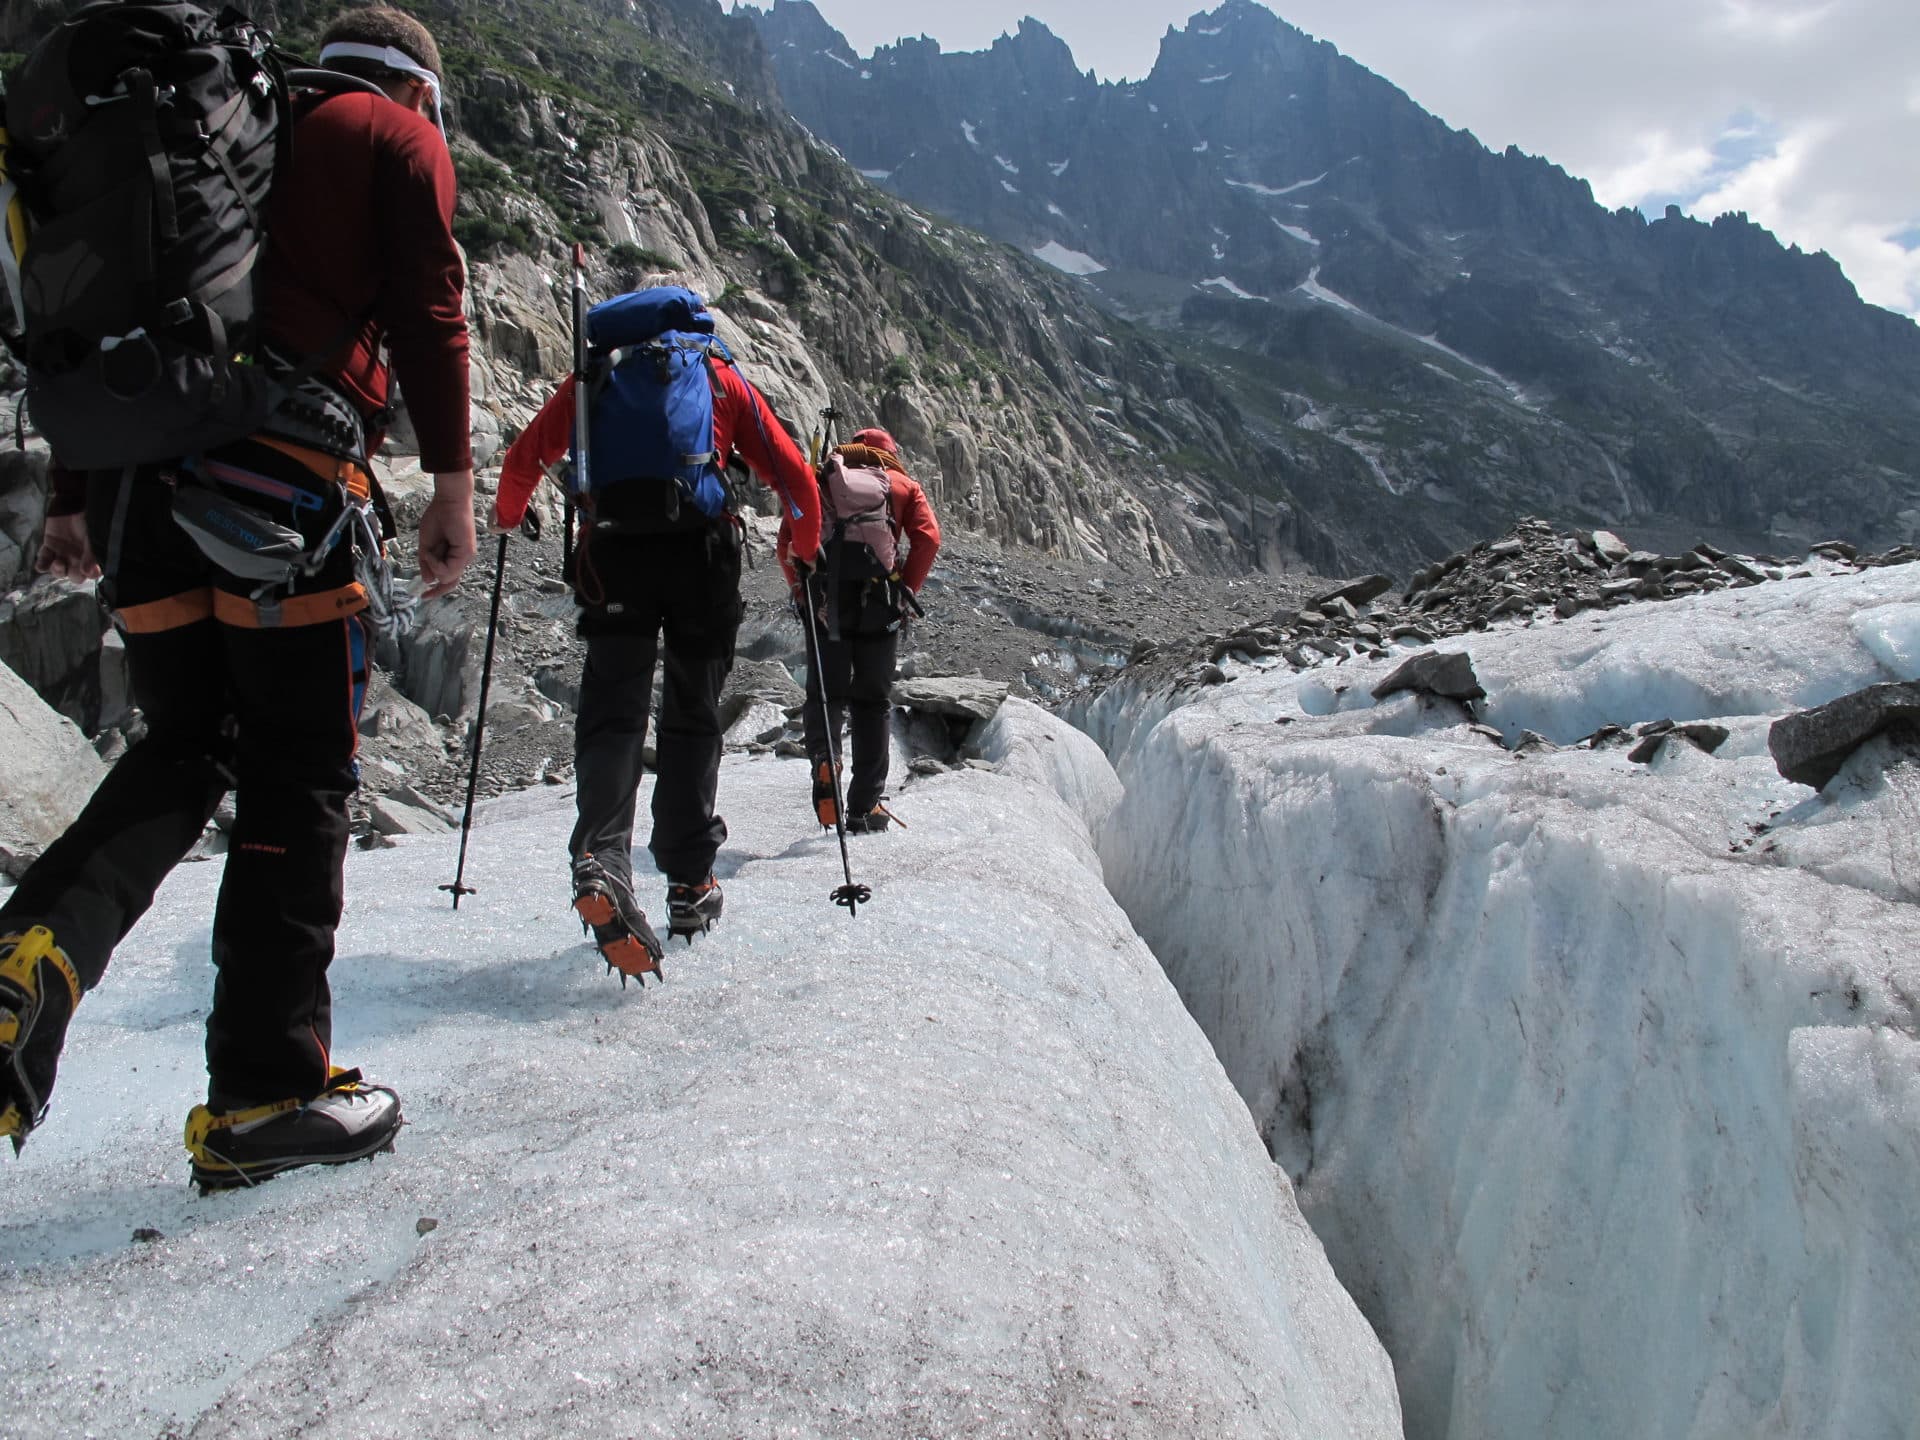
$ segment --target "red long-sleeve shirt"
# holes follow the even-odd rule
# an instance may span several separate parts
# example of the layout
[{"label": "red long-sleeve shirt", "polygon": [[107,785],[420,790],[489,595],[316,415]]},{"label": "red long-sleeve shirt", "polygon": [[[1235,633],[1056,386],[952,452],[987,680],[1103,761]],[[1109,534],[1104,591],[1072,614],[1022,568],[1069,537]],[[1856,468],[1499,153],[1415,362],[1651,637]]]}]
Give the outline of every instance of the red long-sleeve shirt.
[{"label": "red long-sleeve shirt", "polygon": [[[889,477],[889,510],[894,530],[909,547],[905,562],[900,568],[900,581],[914,594],[918,594],[934,563],[942,542],[940,528],[922,486],[889,456],[886,467]],[[798,582],[789,557],[791,548],[789,528],[784,521],[775,550],[790,586]],[[842,453],[851,447],[839,447]]]},{"label": "red long-sleeve shirt", "polygon": [[[730,365],[716,360],[712,370],[721,385],[713,406],[713,450],[720,457],[737,454],[760,480],[781,497],[783,536],[791,529],[794,546],[805,559],[818,553],[822,505],[815,476],[759,393]],[[567,453],[572,439],[575,387],[573,377],[568,376],[510,448],[503,464],[494,510],[494,524],[507,530],[519,526],[533,491],[545,471]]]},{"label": "red long-sleeve shirt", "polygon": [[[306,101],[296,114],[288,164],[275,178],[269,205],[262,289],[265,337],[289,356],[303,357],[337,345],[324,369],[369,416],[389,400],[391,378],[380,354],[383,341],[419,441],[422,469],[433,474],[470,469],[468,332],[463,313],[465,267],[452,233],[456,183],[447,144],[431,120],[383,96],[355,92]],[[350,341],[341,338],[358,321]]]}]

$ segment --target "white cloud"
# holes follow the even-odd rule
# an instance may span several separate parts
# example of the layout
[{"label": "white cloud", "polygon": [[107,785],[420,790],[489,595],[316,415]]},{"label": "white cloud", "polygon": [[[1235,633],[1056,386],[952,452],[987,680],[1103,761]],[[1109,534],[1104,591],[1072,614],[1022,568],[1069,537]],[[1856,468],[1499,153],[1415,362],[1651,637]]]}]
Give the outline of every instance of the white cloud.
[{"label": "white cloud", "polygon": [[1637,205],[1647,196],[1686,193],[1696,188],[1711,171],[1714,161],[1712,149],[1701,144],[1683,145],[1664,129],[1636,138],[1634,151],[1623,158],[1618,165],[1588,175],[1597,201],[1612,208]]}]

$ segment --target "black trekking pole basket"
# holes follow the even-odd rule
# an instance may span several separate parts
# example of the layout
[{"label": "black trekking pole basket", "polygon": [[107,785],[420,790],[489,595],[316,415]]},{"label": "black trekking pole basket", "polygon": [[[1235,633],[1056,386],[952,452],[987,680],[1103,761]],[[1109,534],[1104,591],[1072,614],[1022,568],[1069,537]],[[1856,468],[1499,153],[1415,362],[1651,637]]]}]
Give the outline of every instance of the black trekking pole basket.
[{"label": "black trekking pole basket", "polygon": [[503,588],[508,536],[503,534],[499,537],[495,576],[491,599],[475,725],[474,745],[467,787],[455,881],[437,888],[452,892],[453,908],[457,911],[461,897],[478,892],[462,883],[472,822],[482,751],[487,702]]},{"label": "black trekking pole basket", "polygon": [[817,622],[811,591],[811,574],[802,583],[806,612],[805,621],[809,639],[809,656],[815,688],[818,693],[821,718],[827,741],[834,796],[835,827],[846,883],[832,892],[830,897],[835,903],[848,909],[851,918],[857,916],[858,905],[871,902],[871,888],[853,881],[847,847],[840,779],[840,765],[838,741],[826,695],[826,682],[821,663]]}]

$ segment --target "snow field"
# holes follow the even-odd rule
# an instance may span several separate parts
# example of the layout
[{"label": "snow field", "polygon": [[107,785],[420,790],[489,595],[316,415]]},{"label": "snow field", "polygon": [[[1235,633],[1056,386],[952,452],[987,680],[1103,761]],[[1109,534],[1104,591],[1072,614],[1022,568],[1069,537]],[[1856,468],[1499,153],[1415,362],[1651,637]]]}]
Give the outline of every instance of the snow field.
[{"label": "snow field", "polygon": [[178,1129],[203,1082],[199,1053],[215,864],[179,871],[75,1020],[53,1112],[20,1161],[7,1166],[0,1330],[13,1357],[0,1388],[7,1433],[304,1436],[1385,1436],[1401,1433],[1391,1371],[1197,1029],[1100,881],[1085,823],[1118,801],[1118,784],[1091,741],[1014,701],[984,740],[999,768],[912,781],[894,805],[912,828],[848,842],[874,901],[852,919],[826,899],[841,880],[837,846],[808,824],[803,764],[728,756],[722,774],[724,926],[669,955],[666,984],[622,990],[579,939],[564,882],[570,794],[532,791],[484,808],[469,851],[470,896],[456,917],[435,887],[451,877],[455,845],[435,837],[352,858],[335,985],[339,1057],[400,1089],[411,1121],[392,1156],[203,1200],[188,1191]]},{"label": "snow field", "polygon": [[1108,880],[1164,963],[1285,1167],[1338,1272],[1394,1355],[1410,1436],[1894,1437],[1920,1434],[1911,1377],[1920,1339],[1920,1257],[1909,1224],[1920,1163],[1920,774],[1881,745],[1820,796],[1780,779],[1765,749],[1772,717],[1909,671],[1920,566],[1778,584],[1442,642],[1472,655],[1493,725],[1570,742],[1607,723],[1716,718],[1734,732],[1716,756],[1671,740],[1648,766],[1628,763],[1624,747],[1512,754],[1469,729],[1458,707],[1402,695],[1375,706],[1368,693],[1392,665],[1353,661],[1298,674],[1230,665],[1234,683],[1172,697],[1111,690],[1087,717],[1118,758],[1127,794],[1099,838]]}]

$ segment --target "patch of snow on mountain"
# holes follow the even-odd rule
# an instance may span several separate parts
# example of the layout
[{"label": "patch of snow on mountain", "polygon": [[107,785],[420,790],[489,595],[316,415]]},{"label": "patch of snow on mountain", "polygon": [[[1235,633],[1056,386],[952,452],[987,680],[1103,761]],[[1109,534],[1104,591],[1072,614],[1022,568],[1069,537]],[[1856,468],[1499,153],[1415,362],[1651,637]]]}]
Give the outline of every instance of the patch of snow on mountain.
[{"label": "patch of snow on mountain", "polygon": [[1199,154],[1208,152],[1210,142],[1204,140],[1192,148],[1194,153]]},{"label": "patch of snow on mountain", "polygon": [[1225,276],[1216,276],[1198,283],[1196,288],[1209,287],[1220,289],[1240,299],[1266,301],[1267,297],[1255,295],[1243,289]]},{"label": "patch of snow on mountain", "polygon": [[[189,1194],[179,1125],[199,1092],[217,863],[181,868],[75,1017],[50,1118],[6,1174],[4,1338],[22,1363],[0,1375],[7,1434],[208,1436],[1025,1435],[1051,1431],[1063,1405],[1089,1433],[1136,1437],[1392,1437],[1401,1434],[1391,1371],[1195,1025],[1103,886],[1086,825],[1118,801],[1118,783],[1090,740],[1014,700],[979,741],[998,773],[957,772],[908,783],[893,803],[913,828],[849,842],[854,868],[875,894],[853,918],[826,899],[842,881],[838,846],[809,821],[803,762],[728,756],[722,770],[724,925],[668,956],[665,984],[621,989],[584,944],[567,899],[568,793],[536,790],[481,808],[466,873],[479,890],[454,914],[437,888],[454,870],[453,836],[352,855],[334,981],[341,1057],[400,1088],[411,1120],[392,1155],[211,1198]],[[665,881],[648,875],[642,897],[654,909]]]},{"label": "patch of snow on mountain", "polygon": [[1067,218],[1064,211],[1056,204],[1052,202],[1048,202],[1046,208],[1049,213],[1059,218]]},{"label": "patch of snow on mountain", "polygon": [[1491,367],[1475,361],[1439,341],[1435,334],[1415,335],[1403,330],[1405,334],[1482,374],[1502,386],[1513,400],[1522,405],[1532,407],[1533,401],[1523,387],[1509,380]]},{"label": "patch of snow on mountain", "polygon": [[1321,242],[1310,233],[1303,228],[1282,222],[1275,217],[1269,217],[1277,228],[1291,237],[1313,246],[1319,246]]},{"label": "patch of snow on mountain", "polygon": [[1321,183],[1332,172],[1328,171],[1310,179],[1299,181],[1280,187],[1270,187],[1254,182],[1229,179],[1224,182],[1232,187],[1244,189],[1268,197],[1282,196]]},{"label": "patch of snow on mountain", "polygon": [[969,145],[978,148],[978,142],[976,138],[976,127],[969,121],[962,119],[961,126],[964,137]]},{"label": "patch of snow on mountain", "polygon": [[1306,295],[1310,298],[1367,318],[1373,318],[1368,312],[1318,283],[1319,266],[1314,266],[1310,271],[1308,279],[1296,287],[1296,291]]},{"label": "patch of snow on mountain", "polygon": [[1007,158],[996,154],[993,158],[1003,169],[1012,174],[1016,175],[1020,173],[1018,166]]},{"label": "patch of snow on mountain", "polygon": [[1204,85],[1219,83],[1232,77],[1230,72],[1201,77],[1197,82]]},{"label": "patch of snow on mountain", "polygon": [[1638,765],[1623,744],[1514,753],[1469,728],[1457,705],[1403,695],[1375,704],[1369,693],[1404,656],[1269,671],[1227,660],[1230,684],[1157,694],[1115,687],[1093,705],[1089,721],[1118,758],[1127,796],[1099,838],[1110,884],[1158,952],[1297,1185],[1309,1217],[1394,1355],[1411,1433],[1556,1440],[1601,1436],[1898,1436],[1912,1431],[1911,1359],[1920,1324],[1920,1256],[1911,1225],[1920,1164],[1920,762],[1876,740],[1821,795],[1779,777],[1766,748],[1774,719],[1909,669],[1920,638],[1920,565],[1783,582],[1447,639],[1438,648],[1470,654],[1495,727],[1567,744],[1607,724],[1706,719],[1730,731],[1714,755],[1675,737]]},{"label": "patch of snow on mountain", "polygon": [[858,66],[844,57],[829,51],[821,51],[820,54],[850,70],[858,70]]},{"label": "patch of snow on mountain", "polygon": [[858,173],[867,178],[880,181],[888,180],[893,172],[885,169],[861,169]]},{"label": "patch of snow on mountain", "polygon": [[1018,194],[1021,192],[1012,183],[1002,178],[999,183],[1006,192],[1012,194]]},{"label": "patch of snow on mountain", "polygon": [[1058,270],[1074,275],[1086,276],[1103,272],[1108,268],[1084,252],[1071,249],[1058,242],[1050,240],[1047,244],[1031,252],[1038,259]]},{"label": "patch of snow on mountain", "polygon": [[1217,261],[1226,259],[1226,253],[1223,247],[1219,243],[1215,242],[1211,247],[1212,258]]},{"label": "patch of snow on mountain", "polygon": [[1070,159],[1056,162],[1049,162],[1048,168],[1056,178],[1064,174],[1070,165]]}]

